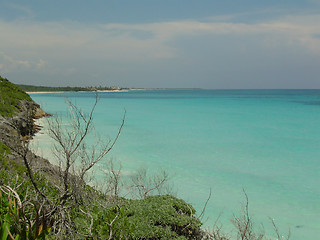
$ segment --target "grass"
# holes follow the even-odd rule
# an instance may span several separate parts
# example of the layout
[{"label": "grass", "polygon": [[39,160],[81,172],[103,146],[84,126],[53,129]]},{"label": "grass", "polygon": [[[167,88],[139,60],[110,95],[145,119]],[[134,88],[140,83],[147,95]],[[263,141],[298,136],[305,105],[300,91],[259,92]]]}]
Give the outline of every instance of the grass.
[{"label": "grass", "polygon": [[20,108],[20,101],[24,100],[31,101],[32,101],[31,97],[20,88],[14,84],[10,82],[5,78],[0,77],[0,115],[7,117],[7,116],[10,117],[14,115]]}]

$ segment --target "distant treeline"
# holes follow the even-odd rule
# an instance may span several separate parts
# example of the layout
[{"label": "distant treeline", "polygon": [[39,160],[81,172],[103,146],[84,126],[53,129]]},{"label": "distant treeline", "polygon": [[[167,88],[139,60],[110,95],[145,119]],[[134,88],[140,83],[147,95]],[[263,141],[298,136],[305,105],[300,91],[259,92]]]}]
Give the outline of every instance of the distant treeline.
[{"label": "distant treeline", "polygon": [[120,88],[116,87],[73,87],[68,87],[70,86],[64,87],[57,87],[39,86],[27,85],[17,84],[23,91],[30,92],[61,92],[59,91],[65,92],[69,92],[88,91],[94,91],[113,90],[120,90]]}]

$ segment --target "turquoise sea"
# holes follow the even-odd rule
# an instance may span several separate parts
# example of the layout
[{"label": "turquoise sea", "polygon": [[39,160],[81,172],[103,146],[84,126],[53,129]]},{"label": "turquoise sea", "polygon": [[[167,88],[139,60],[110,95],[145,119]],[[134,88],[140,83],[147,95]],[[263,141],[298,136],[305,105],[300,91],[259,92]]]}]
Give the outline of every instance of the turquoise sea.
[{"label": "turquoise sea", "polygon": [[[169,173],[178,197],[182,198],[193,205],[200,214],[211,189],[212,195],[206,209],[205,227],[211,227],[220,214],[219,221],[227,232],[233,226],[230,220],[234,215],[238,215],[245,200],[243,188],[249,199],[249,210],[257,228],[261,229],[261,222],[268,233],[272,227],[269,218],[273,218],[281,233],[286,235],[290,227],[292,239],[320,239],[320,90],[148,90],[144,91],[114,92],[100,93],[100,100],[96,109],[94,119],[95,128],[102,137],[114,138],[126,109],[125,125],[121,135],[109,158],[121,162],[123,174],[129,175],[141,167],[147,168],[152,174],[162,168]],[[44,93],[31,94],[32,98],[46,111],[52,114],[66,114],[65,96],[69,98],[85,111],[90,109],[94,101],[94,93]],[[46,157],[50,148],[45,135],[39,135],[35,138],[40,139],[39,149]],[[103,169],[106,162],[101,162],[98,167]]]}]

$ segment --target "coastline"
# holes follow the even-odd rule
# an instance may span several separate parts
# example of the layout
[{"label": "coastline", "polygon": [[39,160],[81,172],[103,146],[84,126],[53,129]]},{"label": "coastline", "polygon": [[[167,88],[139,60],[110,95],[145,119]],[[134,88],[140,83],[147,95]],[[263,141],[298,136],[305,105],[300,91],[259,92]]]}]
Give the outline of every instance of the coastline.
[{"label": "coastline", "polygon": [[49,161],[53,166],[57,166],[58,164],[51,149],[52,148],[52,144],[54,143],[52,139],[49,135],[47,129],[48,125],[47,121],[45,117],[41,117],[43,118],[34,119],[34,123],[38,130],[34,134],[30,140],[30,144],[29,146],[32,152],[36,155]]},{"label": "coastline", "polygon": [[84,92],[127,92],[130,90],[100,90],[98,91],[47,91],[31,92],[25,92],[28,94],[40,94],[55,93],[69,93]]},{"label": "coastline", "polygon": [[25,92],[28,94],[39,94],[56,93],[71,93],[82,92],[86,93],[93,92],[104,93],[104,92],[108,93],[117,92],[121,92],[138,91],[143,91],[148,89],[140,88],[131,88],[133,89],[116,90],[105,90],[89,91],[37,91]]}]

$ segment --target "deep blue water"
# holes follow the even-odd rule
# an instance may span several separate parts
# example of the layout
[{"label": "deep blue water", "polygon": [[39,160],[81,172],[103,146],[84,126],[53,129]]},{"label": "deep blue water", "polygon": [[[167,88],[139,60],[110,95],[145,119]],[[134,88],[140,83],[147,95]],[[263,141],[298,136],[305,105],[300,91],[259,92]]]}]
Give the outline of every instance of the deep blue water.
[{"label": "deep blue water", "polygon": [[[234,214],[238,214],[245,200],[243,188],[249,197],[249,208],[258,228],[260,222],[268,232],[271,228],[269,217],[274,219],[284,235],[290,227],[293,239],[317,239],[320,234],[320,90],[194,90],[157,90],[103,93],[99,94],[100,100],[95,112],[95,128],[103,138],[115,136],[125,110],[126,114],[125,126],[120,138],[112,152],[110,157],[121,162],[124,175],[128,176],[141,167],[147,168],[151,173],[161,169],[168,171],[178,196],[193,204],[200,213],[211,188],[212,195],[206,210],[206,226],[210,227],[221,212],[220,221],[227,231],[231,226],[230,220]],[[64,98],[68,97],[85,111],[89,110],[94,101],[94,93],[39,93],[30,95],[48,112],[54,114],[66,114],[66,108]],[[98,168],[102,168],[106,165],[102,161]],[[46,142],[42,139],[42,146]],[[97,178],[101,177],[97,171]]]}]

